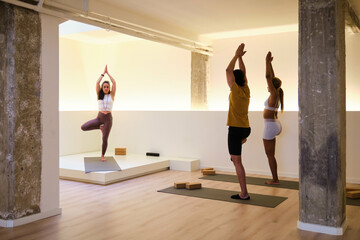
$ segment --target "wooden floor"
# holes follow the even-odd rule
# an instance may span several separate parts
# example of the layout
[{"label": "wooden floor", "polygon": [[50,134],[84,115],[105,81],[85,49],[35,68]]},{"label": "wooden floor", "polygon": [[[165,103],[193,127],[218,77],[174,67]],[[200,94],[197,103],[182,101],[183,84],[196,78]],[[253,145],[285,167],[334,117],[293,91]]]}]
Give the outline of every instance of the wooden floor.
[{"label": "wooden floor", "polygon": [[249,192],[288,197],[288,199],[275,208],[269,208],[182,196],[157,192],[157,190],[171,186],[176,181],[184,181],[201,182],[206,187],[233,190],[239,190],[238,184],[197,179],[202,175],[198,172],[165,171],[105,186],[62,180],[60,182],[60,202],[62,210],[62,215],[57,216],[14,228],[0,228],[0,239],[53,240],[59,239],[74,240],[126,239],[169,240],[177,239],[186,240],[198,239],[215,240],[241,239],[258,240],[274,239],[279,240],[309,240],[313,239],[320,240],[344,239],[349,240],[360,239],[360,207],[352,206],[346,206],[348,228],[344,235],[339,237],[297,230],[298,210],[298,191],[285,189],[248,185]]}]

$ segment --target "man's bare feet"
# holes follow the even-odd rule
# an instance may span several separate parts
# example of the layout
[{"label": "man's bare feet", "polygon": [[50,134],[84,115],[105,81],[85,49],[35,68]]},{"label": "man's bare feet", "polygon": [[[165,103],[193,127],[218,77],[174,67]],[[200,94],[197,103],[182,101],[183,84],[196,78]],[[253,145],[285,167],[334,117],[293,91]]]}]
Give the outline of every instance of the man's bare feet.
[{"label": "man's bare feet", "polygon": [[104,125],[100,125],[100,129],[102,133],[103,136],[104,134]]},{"label": "man's bare feet", "polygon": [[106,159],[102,154],[101,158],[101,162],[102,160],[103,162],[107,160]]},{"label": "man's bare feet", "polygon": [[244,144],[247,140],[247,138],[242,140],[242,144]]},{"label": "man's bare feet", "polygon": [[265,184],[272,185],[279,185],[280,184],[278,179],[277,181],[272,180],[268,180],[270,181],[266,181]]},{"label": "man's bare feet", "polygon": [[244,194],[243,193],[239,193],[239,194],[232,195],[231,198],[234,199],[245,200],[249,200],[250,198],[249,194],[248,193]]}]

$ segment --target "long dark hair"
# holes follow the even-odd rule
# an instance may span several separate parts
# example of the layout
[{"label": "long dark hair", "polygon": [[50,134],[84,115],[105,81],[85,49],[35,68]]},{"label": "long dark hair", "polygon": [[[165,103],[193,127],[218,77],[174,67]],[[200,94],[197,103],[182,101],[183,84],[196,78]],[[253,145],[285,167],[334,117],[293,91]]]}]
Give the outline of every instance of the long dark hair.
[{"label": "long dark hair", "polygon": [[[274,86],[278,91],[279,89],[279,96],[280,100],[281,112],[283,112],[284,106],[284,93],[281,87],[282,83],[283,82],[279,79],[280,78],[274,77],[272,81]],[[277,112],[275,112],[275,116],[277,119]]]},{"label": "long dark hair", "polygon": [[[108,81],[104,81],[101,85],[101,86],[98,96],[98,100],[103,100],[104,99],[104,95],[105,95],[103,91],[103,86],[104,84],[108,84],[110,88],[110,82]],[[110,93],[112,91],[109,91],[109,95]]]}]

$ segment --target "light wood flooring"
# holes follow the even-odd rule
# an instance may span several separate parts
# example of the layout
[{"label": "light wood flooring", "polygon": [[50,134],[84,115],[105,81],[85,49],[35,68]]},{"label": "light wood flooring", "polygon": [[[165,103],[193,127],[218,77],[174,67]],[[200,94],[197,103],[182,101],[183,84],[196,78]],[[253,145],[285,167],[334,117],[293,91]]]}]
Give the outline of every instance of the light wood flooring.
[{"label": "light wood flooring", "polygon": [[60,203],[63,214],[14,228],[0,228],[0,239],[49,240],[65,239],[70,240],[99,240],[103,239],[150,240],[191,240],[195,239],[218,240],[236,239],[261,240],[275,239],[280,240],[331,240],[335,239],[354,240],[360,239],[360,207],[352,206],[346,206],[348,228],[343,236],[339,237],[297,230],[298,210],[298,191],[285,189],[248,185],[249,192],[263,194],[288,197],[288,199],[275,208],[269,208],[211,200],[176,195],[156,192],[158,190],[171,186],[176,181],[201,182],[204,187],[232,190],[239,190],[239,185],[235,183],[218,182],[198,179],[201,175],[200,171],[194,172],[165,171],[149,175],[105,186],[62,180],[60,182]]}]

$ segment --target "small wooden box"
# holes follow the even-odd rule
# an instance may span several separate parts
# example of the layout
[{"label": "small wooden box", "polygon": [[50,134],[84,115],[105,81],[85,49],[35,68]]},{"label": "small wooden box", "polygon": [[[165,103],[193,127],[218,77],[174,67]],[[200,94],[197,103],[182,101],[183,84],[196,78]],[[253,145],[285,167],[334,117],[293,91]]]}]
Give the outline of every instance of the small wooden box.
[{"label": "small wooden box", "polygon": [[115,148],[115,155],[126,155],[126,148]]},{"label": "small wooden box", "polygon": [[189,182],[175,182],[174,184],[174,188],[181,189],[186,188],[186,184]]},{"label": "small wooden box", "polygon": [[215,175],[215,170],[204,170],[203,173],[203,175]]},{"label": "small wooden box", "polygon": [[197,189],[201,189],[202,185],[201,187],[201,183],[187,183],[186,185],[186,189],[190,190]]},{"label": "small wooden box", "polygon": [[202,173],[207,170],[214,170],[214,168],[203,168],[202,170],[201,168],[201,173]]}]

